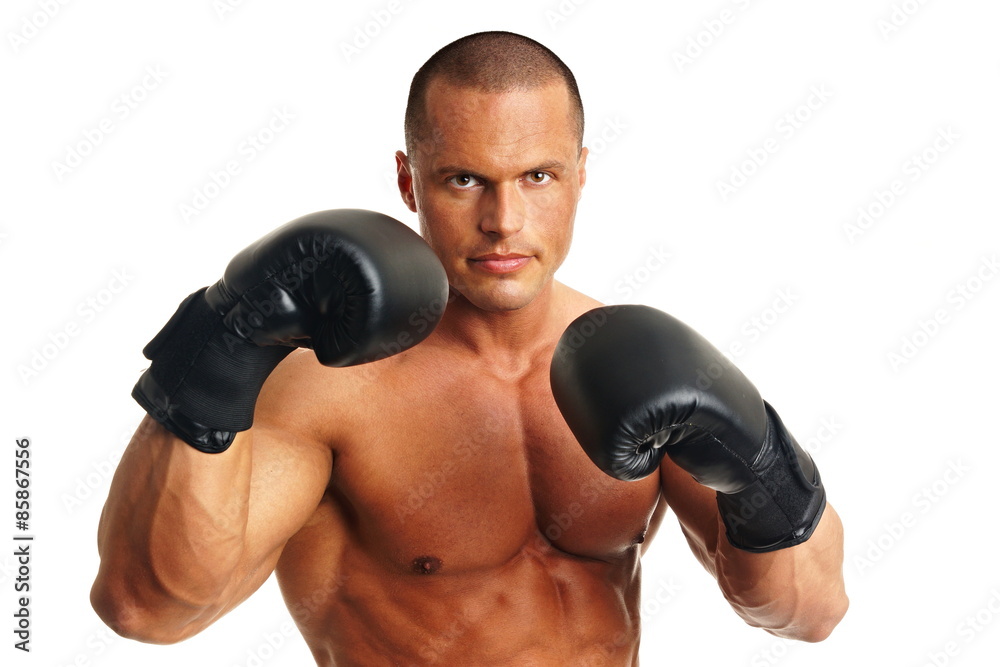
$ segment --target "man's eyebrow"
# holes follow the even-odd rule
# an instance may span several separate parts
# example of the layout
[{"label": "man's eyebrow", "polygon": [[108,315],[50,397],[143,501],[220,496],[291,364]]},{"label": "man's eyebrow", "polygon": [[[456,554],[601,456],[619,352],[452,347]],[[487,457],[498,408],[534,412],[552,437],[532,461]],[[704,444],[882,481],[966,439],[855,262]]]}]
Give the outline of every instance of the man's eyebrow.
[{"label": "man's eyebrow", "polygon": [[553,160],[538,165],[526,171],[525,173],[532,173],[538,171],[554,170],[559,171],[565,170],[565,164],[557,160]]},{"label": "man's eyebrow", "polygon": [[[435,173],[440,176],[451,174],[460,174],[473,176],[479,178],[486,178],[473,170],[457,165],[445,165],[435,170]],[[565,164],[557,160],[551,160],[534,166],[521,173],[533,173],[539,171],[553,170],[558,171],[565,170]]]},{"label": "man's eyebrow", "polygon": [[475,176],[479,175],[471,170],[465,168],[457,165],[445,165],[435,170],[435,174],[439,175],[454,174],[465,174]]}]

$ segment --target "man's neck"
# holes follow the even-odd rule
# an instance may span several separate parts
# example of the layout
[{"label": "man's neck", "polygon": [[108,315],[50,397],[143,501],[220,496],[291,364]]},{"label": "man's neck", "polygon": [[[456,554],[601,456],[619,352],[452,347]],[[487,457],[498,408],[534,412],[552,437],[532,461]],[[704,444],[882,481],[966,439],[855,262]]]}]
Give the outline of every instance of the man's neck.
[{"label": "man's neck", "polygon": [[532,302],[520,309],[505,311],[486,311],[476,306],[459,294],[454,294],[439,325],[436,333],[486,362],[501,375],[518,375],[528,370],[539,352],[551,345],[555,333],[558,285],[552,280]]}]

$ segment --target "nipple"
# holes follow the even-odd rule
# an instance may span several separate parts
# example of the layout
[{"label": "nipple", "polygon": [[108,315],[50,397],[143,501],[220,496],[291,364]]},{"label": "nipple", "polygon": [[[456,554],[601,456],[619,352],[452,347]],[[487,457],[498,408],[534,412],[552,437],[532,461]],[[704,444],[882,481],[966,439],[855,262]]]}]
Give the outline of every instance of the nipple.
[{"label": "nipple", "polygon": [[421,556],[414,559],[411,564],[411,568],[414,573],[427,575],[436,573],[442,567],[442,561],[434,556]]}]

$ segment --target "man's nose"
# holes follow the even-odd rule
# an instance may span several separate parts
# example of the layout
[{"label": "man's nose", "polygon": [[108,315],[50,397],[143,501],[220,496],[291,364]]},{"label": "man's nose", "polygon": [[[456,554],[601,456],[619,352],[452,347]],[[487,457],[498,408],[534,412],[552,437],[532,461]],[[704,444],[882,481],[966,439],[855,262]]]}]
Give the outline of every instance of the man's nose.
[{"label": "man's nose", "polygon": [[520,231],[524,226],[526,214],[525,201],[516,184],[501,183],[492,189],[491,196],[484,198],[483,204],[484,209],[481,213],[481,228],[483,232],[504,237],[508,237]]}]

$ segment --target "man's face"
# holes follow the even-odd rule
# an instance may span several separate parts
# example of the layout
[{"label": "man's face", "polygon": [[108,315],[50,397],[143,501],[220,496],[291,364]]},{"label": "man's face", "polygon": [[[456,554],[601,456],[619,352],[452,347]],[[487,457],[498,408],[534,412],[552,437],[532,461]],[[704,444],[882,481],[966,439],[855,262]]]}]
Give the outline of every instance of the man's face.
[{"label": "man's face", "polygon": [[398,183],[405,203],[418,214],[421,234],[441,259],[453,288],[478,307],[488,311],[505,311],[525,307],[547,286],[569,250],[576,208],[585,180],[586,149],[579,151],[569,95],[562,82],[528,90],[489,94],[436,81],[431,82],[426,96],[427,125],[424,137],[410,156],[397,152]]}]

